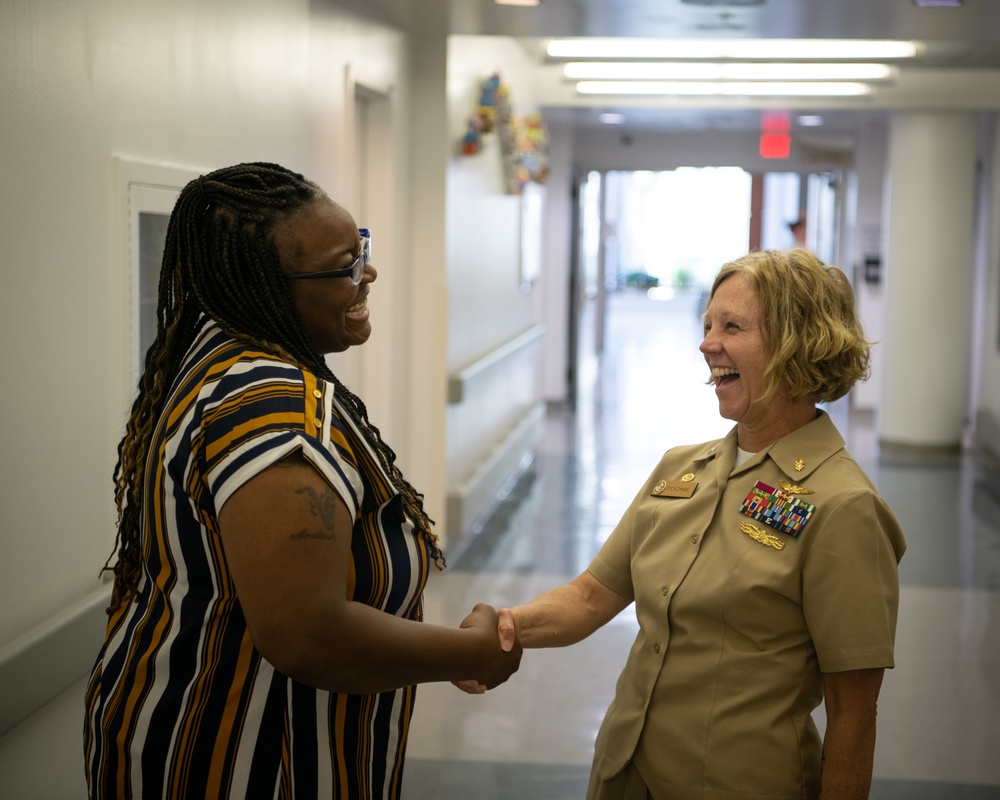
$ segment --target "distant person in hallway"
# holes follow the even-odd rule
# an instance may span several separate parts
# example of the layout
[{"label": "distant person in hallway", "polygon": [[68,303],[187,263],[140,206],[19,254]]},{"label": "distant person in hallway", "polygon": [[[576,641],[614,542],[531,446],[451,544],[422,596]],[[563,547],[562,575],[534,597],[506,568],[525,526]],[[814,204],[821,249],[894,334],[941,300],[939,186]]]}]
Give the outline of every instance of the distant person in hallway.
[{"label": "distant person in hallway", "polygon": [[200,177],[183,188],[170,217],[159,285],[156,338],[148,353],[114,473],[118,521],[117,562],[107,633],[87,689],[84,745],[89,793],[92,798],[398,798],[416,683],[467,679],[491,686],[504,682],[519,665],[520,647],[501,649],[496,610],[478,605],[457,629],[422,623],[422,594],[431,564],[442,557],[419,493],[405,480],[361,400],[340,382],[323,357],[366,342],[372,330],[367,298],[378,273],[371,261],[371,234],[315,184],[276,164],[253,163],[228,167]]},{"label": "distant person in hallway", "polygon": [[793,236],[794,242],[793,247],[802,248],[806,248],[806,218],[803,212],[799,217],[788,224],[789,230]]},{"label": "distant person in hallway", "polygon": [[[499,614],[501,638],[528,648],[566,646],[584,639],[634,602],[640,629],[597,738],[588,799],[759,800],[861,800],[869,796],[876,731],[876,705],[885,669],[893,667],[898,595],[897,566],[906,546],[898,523],[863,471],[844,449],[844,440],[817,403],[837,400],[868,373],[870,348],[855,312],[853,292],[844,273],[802,250],[754,252],[724,266],[714,281],[704,319],[703,352],[722,416],[737,423],[725,439],[668,450],[588,569],[570,583]],[[822,739],[810,715],[824,700],[828,726]],[[485,687],[459,683],[468,692]]]}]

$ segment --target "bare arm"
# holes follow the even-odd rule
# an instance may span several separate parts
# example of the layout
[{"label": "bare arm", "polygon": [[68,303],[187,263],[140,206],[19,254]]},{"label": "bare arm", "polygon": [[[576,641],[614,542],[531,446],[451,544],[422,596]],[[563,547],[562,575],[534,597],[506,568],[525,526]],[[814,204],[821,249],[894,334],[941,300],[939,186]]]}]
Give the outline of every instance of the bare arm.
[{"label": "bare arm", "polygon": [[521,650],[501,651],[497,631],[498,619],[492,607],[481,605],[456,629],[403,619],[349,599],[348,578],[353,521],[347,506],[316,469],[303,458],[294,456],[263,471],[236,491],[221,510],[219,521],[224,552],[253,641],[264,658],[289,677],[317,688],[346,693],[374,693],[422,682],[473,679],[489,687],[504,682],[517,667]]},{"label": "bare arm", "polygon": [[821,792],[821,800],[867,800],[871,784],[876,732],[876,708],[884,670],[877,668],[823,674],[827,725],[824,741]]},{"label": "bare arm", "polygon": [[589,571],[585,571],[570,583],[539,595],[527,604],[508,609],[501,609],[498,613],[500,621],[499,632],[502,645],[506,651],[513,647],[516,639],[526,648],[563,647],[581,641],[613,618],[630,604],[630,600],[618,594],[596,579]]}]

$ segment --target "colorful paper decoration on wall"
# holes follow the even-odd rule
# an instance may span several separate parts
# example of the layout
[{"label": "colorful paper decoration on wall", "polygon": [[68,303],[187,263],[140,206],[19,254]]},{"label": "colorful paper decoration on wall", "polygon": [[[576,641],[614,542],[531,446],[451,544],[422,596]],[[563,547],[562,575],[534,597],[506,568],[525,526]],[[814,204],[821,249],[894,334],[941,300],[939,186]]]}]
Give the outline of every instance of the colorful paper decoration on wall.
[{"label": "colorful paper decoration on wall", "polygon": [[529,182],[544,183],[549,173],[548,133],[540,114],[534,113],[522,118],[513,115],[508,86],[502,82],[499,73],[495,73],[482,81],[476,110],[469,121],[467,130],[461,141],[460,149],[462,154],[472,156],[480,152],[481,136],[496,132],[499,141],[506,191],[510,194],[520,194],[524,185]]}]

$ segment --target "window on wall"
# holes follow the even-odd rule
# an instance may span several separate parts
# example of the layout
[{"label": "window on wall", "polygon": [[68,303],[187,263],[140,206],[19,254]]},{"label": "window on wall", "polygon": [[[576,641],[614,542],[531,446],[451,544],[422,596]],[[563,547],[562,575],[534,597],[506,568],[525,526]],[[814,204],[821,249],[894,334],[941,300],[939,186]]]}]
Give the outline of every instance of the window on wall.
[{"label": "window on wall", "polygon": [[139,212],[138,217],[138,316],[136,331],[139,340],[138,349],[140,359],[144,359],[147,351],[155,339],[157,323],[156,314],[158,295],[158,286],[169,217],[167,213]]},{"label": "window on wall", "polygon": [[180,191],[180,187],[154,186],[138,182],[131,182],[127,185],[128,213],[128,235],[130,259],[126,273],[129,298],[129,331],[131,384],[134,388],[142,369],[146,352],[155,339],[157,322],[156,317],[159,278],[169,217]]},{"label": "window on wall", "polygon": [[115,318],[115,346],[121,345],[122,367],[122,394],[130,403],[140,376],[145,355],[156,335],[156,313],[159,276],[169,216],[183,186],[207,170],[141,161],[123,157],[114,157],[113,162],[120,188],[118,224],[121,233],[122,257],[118,277],[122,300],[121,314]]}]

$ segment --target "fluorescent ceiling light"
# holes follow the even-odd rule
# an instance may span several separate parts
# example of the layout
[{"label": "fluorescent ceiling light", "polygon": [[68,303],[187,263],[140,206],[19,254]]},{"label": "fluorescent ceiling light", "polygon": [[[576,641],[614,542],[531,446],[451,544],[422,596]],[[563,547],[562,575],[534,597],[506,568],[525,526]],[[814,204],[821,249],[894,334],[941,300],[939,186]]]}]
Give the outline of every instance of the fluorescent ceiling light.
[{"label": "fluorescent ceiling light", "polygon": [[498,5],[519,6],[531,6],[531,7],[540,5],[541,0],[494,0],[494,3]]},{"label": "fluorescent ceiling light", "polygon": [[626,38],[551,39],[547,46],[548,56],[559,58],[684,59],[722,59],[726,58],[773,61],[794,59],[805,60],[834,60],[900,58],[912,57],[917,54],[917,43],[908,41],[870,40],[789,39],[648,39]]},{"label": "fluorescent ceiling light", "polygon": [[779,63],[641,62],[569,62],[563,66],[564,76],[569,79],[624,80],[805,80],[885,80],[893,76],[893,68],[886,64],[870,63]]},{"label": "fluorescent ceiling light", "polygon": [[803,127],[817,127],[823,125],[823,117],[819,115],[799,115],[796,120],[799,125]]},{"label": "fluorescent ceiling light", "polygon": [[604,112],[599,115],[598,119],[602,124],[617,125],[624,124],[625,120],[624,114],[613,112]]},{"label": "fluorescent ceiling light", "polygon": [[787,96],[856,96],[869,94],[871,90],[867,84],[846,82],[704,82],[661,81],[580,81],[576,87],[577,92],[583,94],[662,95]]}]

